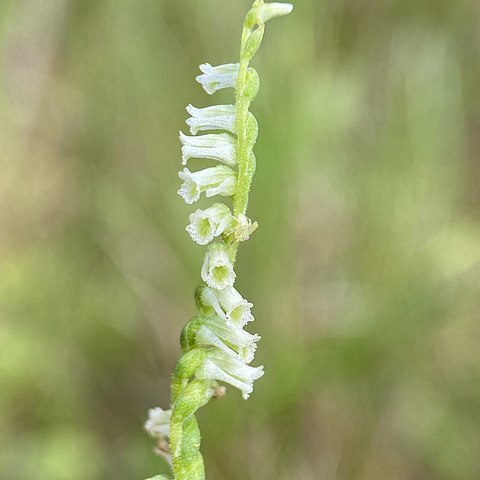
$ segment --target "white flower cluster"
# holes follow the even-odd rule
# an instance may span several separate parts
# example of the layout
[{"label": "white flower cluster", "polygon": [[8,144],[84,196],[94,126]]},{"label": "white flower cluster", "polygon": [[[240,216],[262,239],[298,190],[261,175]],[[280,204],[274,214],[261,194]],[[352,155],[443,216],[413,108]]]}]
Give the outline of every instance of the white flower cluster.
[{"label": "white flower cluster", "polygon": [[[248,365],[253,359],[259,336],[245,331],[243,327],[254,319],[251,310],[252,306],[234,287],[236,275],[234,271],[229,243],[246,240],[256,227],[243,213],[236,218],[227,204],[215,203],[210,207],[190,214],[190,224],[185,228],[193,240],[200,245],[208,245],[201,273],[204,285],[197,290],[197,302],[201,315],[193,319],[187,326],[189,338],[189,348],[209,348],[211,352],[206,360],[196,372],[196,378],[226,382],[241,390],[243,398],[247,399],[253,389],[253,382],[263,375],[263,367],[252,367]],[[184,168],[179,174],[182,184],[178,193],[188,205],[196,202],[204,191],[207,198],[218,195],[229,197],[234,196],[237,183],[237,123],[235,105],[218,105],[199,109],[189,105],[187,111],[190,115],[186,122],[190,129],[191,136],[180,132],[182,147],[182,162],[184,166],[194,158],[213,160],[219,164],[194,172]],[[215,66],[205,64],[200,66],[201,74],[196,79],[209,95],[219,90],[236,86],[239,64],[230,64]],[[198,132],[209,132],[199,136]]]}]

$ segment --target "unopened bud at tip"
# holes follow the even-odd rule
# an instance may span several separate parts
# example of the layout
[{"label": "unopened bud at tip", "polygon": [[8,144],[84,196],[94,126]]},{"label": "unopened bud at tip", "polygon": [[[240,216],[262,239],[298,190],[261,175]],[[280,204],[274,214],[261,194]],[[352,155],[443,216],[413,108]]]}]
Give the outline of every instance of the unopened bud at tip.
[{"label": "unopened bud at tip", "polygon": [[292,12],[293,8],[293,5],[288,3],[266,3],[261,6],[258,12],[258,23],[265,23],[269,20],[276,17],[286,15]]}]

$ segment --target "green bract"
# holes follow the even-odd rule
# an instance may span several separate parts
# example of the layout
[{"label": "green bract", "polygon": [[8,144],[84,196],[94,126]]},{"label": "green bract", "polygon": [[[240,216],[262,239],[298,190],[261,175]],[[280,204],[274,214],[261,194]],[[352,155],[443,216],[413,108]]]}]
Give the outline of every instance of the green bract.
[{"label": "green bract", "polygon": [[251,310],[253,306],[234,287],[236,276],[234,268],[239,243],[248,239],[258,225],[246,216],[249,194],[256,163],[253,149],[258,133],[257,121],[249,109],[259,90],[260,82],[257,72],[249,65],[263,38],[265,23],[272,18],[290,13],[294,6],[283,3],[266,3],[262,0],[256,0],[246,17],[243,28],[239,63],[213,66],[207,63],[200,66],[201,74],[196,79],[210,96],[220,89],[235,88],[235,105],[215,105],[203,108],[186,107],[190,116],[186,122],[190,129],[191,137],[180,132],[182,147],[182,164],[194,163],[197,158],[210,160],[216,163],[205,169],[192,172],[186,167],[178,174],[183,182],[178,192],[187,204],[195,203],[204,192],[207,198],[219,195],[231,198],[231,206],[218,202],[203,210],[197,210],[191,214],[187,232],[196,243],[207,246],[201,276],[204,283],[197,288],[196,299],[199,314],[191,319],[184,328],[181,335],[182,356],[177,362],[172,379],[172,395],[171,410],[165,411],[158,407],[150,410],[150,417],[146,424],[147,431],[160,442],[158,448],[165,457],[171,460],[175,480],[205,480],[203,460],[199,450],[201,437],[194,413],[213,397],[223,395],[225,388],[216,382],[226,383],[240,390],[243,398],[247,399],[252,392],[254,381],[263,375],[263,367],[251,367],[259,336],[243,330],[245,325],[254,320]]}]

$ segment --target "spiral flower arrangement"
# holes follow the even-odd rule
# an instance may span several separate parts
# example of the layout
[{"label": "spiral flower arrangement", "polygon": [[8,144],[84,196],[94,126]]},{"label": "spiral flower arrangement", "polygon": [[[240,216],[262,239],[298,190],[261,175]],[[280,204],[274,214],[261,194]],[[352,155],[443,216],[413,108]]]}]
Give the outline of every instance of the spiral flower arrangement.
[{"label": "spiral flower arrangement", "polygon": [[[257,73],[249,64],[262,42],[266,21],[290,13],[294,7],[290,4],[272,3],[256,0],[245,18],[241,41],[240,62],[216,66],[207,63],[200,66],[201,73],[196,79],[210,96],[220,89],[235,88],[235,105],[212,105],[205,108],[187,107],[190,135],[180,132],[183,170],[178,173],[182,183],[178,193],[188,205],[195,203],[203,193],[208,198],[216,196],[230,197],[232,206],[217,202],[208,208],[192,212],[186,230],[195,243],[207,246],[201,273],[202,283],[195,292],[198,314],[187,323],[181,334],[182,357],[177,362],[172,378],[171,409],[166,411],[158,407],[150,410],[145,427],[148,433],[158,440],[157,451],[170,461],[175,480],[205,480],[204,460],[199,450],[201,437],[195,413],[213,397],[223,396],[225,389],[219,382],[228,384],[240,390],[243,398],[247,399],[252,392],[254,381],[264,375],[263,366],[251,366],[259,337],[244,330],[245,326],[254,320],[251,310],[253,305],[234,288],[236,276],[234,269],[239,244],[249,238],[258,225],[246,216],[250,188],[256,165],[253,149],[258,133],[257,121],[249,109],[258,92],[260,81]],[[213,160],[216,165],[197,171],[191,171],[186,165],[196,158]],[[166,476],[156,476],[155,480],[166,479]]]}]

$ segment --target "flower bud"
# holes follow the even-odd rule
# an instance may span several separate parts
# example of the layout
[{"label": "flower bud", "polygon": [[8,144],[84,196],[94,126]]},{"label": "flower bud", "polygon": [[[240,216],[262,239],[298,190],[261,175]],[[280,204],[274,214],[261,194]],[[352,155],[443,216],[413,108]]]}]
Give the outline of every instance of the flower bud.
[{"label": "flower bud", "polygon": [[274,2],[272,3],[266,3],[260,6],[257,15],[257,19],[258,23],[264,24],[269,20],[276,17],[286,15],[292,12],[293,8],[293,5],[288,3],[278,3]]}]

